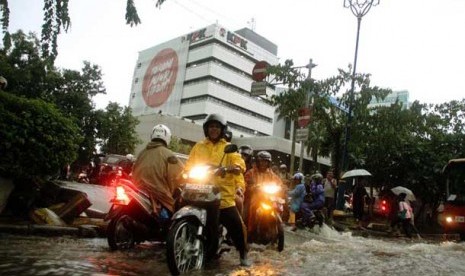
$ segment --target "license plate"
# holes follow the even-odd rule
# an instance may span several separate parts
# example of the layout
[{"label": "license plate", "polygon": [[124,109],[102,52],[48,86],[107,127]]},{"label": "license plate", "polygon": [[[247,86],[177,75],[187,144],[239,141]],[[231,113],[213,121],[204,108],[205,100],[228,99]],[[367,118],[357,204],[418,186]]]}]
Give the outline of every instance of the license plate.
[{"label": "license plate", "polygon": [[464,223],[465,221],[465,217],[463,216],[455,216],[455,221],[460,223]]},{"label": "license plate", "polygon": [[212,186],[210,185],[191,184],[186,184],[185,188],[189,190],[194,190],[201,193],[210,193],[212,190]]}]

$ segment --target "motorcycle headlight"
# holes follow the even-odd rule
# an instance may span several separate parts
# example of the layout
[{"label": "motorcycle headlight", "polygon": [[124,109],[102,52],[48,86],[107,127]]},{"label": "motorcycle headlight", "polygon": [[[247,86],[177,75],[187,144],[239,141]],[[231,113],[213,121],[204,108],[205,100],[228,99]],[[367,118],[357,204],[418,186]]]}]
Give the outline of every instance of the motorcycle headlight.
[{"label": "motorcycle headlight", "polygon": [[272,206],[262,202],[261,205],[261,206],[264,210],[268,210],[272,209]]},{"label": "motorcycle headlight", "polygon": [[270,184],[265,184],[262,186],[263,191],[268,194],[275,194],[281,190],[281,187],[274,183],[268,183]]},{"label": "motorcycle headlight", "polygon": [[194,166],[188,173],[188,178],[196,180],[202,180],[207,178],[209,169],[209,166]]}]

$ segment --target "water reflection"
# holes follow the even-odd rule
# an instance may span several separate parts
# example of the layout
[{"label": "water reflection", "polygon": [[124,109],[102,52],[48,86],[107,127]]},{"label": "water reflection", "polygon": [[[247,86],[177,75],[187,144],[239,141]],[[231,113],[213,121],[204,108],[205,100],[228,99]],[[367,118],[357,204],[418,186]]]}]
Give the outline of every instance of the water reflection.
[{"label": "water reflection", "polygon": [[[254,265],[249,268],[239,267],[239,256],[234,249],[222,255],[220,259],[208,263],[203,271],[194,272],[190,275],[214,275],[218,276],[229,275],[233,276],[252,275],[373,275],[462,275],[465,270],[465,243],[408,240],[404,239],[375,239],[351,236],[351,233],[340,233],[325,226],[317,231],[318,235],[303,230],[295,234],[286,234],[286,246],[281,254],[273,247],[251,245],[250,257]],[[165,249],[163,245],[149,243],[138,245],[135,249],[125,252],[110,252],[105,239],[87,239],[67,237],[47,237],[4,235],[0,234],[0,275],[7,275],[170,275],[166,264]]]}]

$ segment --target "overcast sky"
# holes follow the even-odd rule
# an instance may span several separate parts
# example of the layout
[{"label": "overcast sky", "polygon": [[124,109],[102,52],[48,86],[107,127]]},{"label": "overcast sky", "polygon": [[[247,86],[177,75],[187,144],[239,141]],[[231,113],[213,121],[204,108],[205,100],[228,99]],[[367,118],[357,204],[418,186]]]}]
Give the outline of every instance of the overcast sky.
[{"label": "overcast sky", "polygon": [[[104,108],[109,101],[117,102],[124,106],[128,105],[134,66],[140,51],[211,24],[217,23],[232,31],[251,26],[250,22],[254,19],[256,32],[277,44],[280,62],[293,58],[295,65],[306,65],[311,57],[318,66],[313,69],[312,78],[322,79],[337,75],[337,68],[347,68],[349,63],[353,63],[356,37],[356,19],[349,9],[343,8],[343,0],[228,0],[167,0],[160,9],[155,8],[155,0],[135,0],[143,24],[135,27],[126,26],[124,17],[126,0],[70,0],[70,14],[72,25],[68,32],[58,36],[59,55],[55,64],[59,67],[80,70],[85,59],[102,67],[107,94],[96,99],[97,107]],[[360,38],[357,72],[372,74],[372,85],[410,92],[410,101],[417,100],[423,103],[440,103],[452,100],[459,100],[465,97],[465,0],[381,0],[362,20]],[[20,29],[27,32],[34,31],[40,36],[43,13],[41,0],[10,0],[10,32]]]}]

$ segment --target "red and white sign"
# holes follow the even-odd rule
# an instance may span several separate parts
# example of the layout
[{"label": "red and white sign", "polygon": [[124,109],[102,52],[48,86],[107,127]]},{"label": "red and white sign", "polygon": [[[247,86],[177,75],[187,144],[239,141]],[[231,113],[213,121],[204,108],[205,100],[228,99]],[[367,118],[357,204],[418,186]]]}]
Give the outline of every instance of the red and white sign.
[{"label": "red and white sign", "polygon": [[298,123],[299,127],[307,127],[310,122],[311,115],[311,111],[310,108],[306,107],[305,107],[298,109]]},{"label": "red and white sign", "polygon": [[252,73],[252,77],[254,81],[259,82],[263,81],[266,77],[266,70],[268,66],[268,63],[265,61],[258,61],[253,68]]},{"label": "red and white sign", "polygon": [[159,52],[152,60],[146,71],[142,87],[142,94],[146,104],[151,107],[158,107],[165,103],[168,98],[171,94],[176,81],[178,70],[178,57],[175,51],[170,47]]}]

